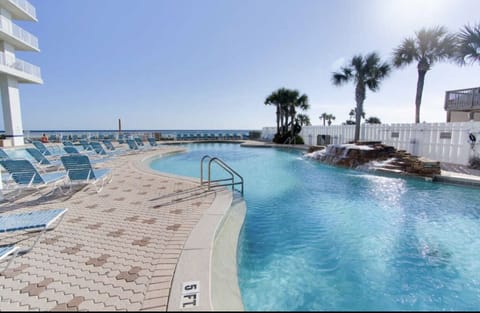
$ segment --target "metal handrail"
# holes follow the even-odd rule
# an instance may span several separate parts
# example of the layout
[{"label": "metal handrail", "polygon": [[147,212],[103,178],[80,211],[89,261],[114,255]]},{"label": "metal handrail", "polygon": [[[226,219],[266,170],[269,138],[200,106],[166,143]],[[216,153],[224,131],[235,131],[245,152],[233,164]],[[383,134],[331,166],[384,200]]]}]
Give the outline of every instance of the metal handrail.
[{"label": "metal handrail", "polygon": [[[216,157],[212,157],[208,155],[202,157],[200,165],[200,177],[201,185],[208,184],[208,190],[212,189],[210,184],[215,183],[215,187],[227,186],[231,186],[234,192],[236,185],[241,185],[241,192],[242,197],[244,194],[244,180],[242,176],[234,170],[222,160]],[[230,174],[230,178],[219,179],[213,180],[211,178],[211,167],[212,163],[216,163],[218,165],[223,169],[229,174]],[[208,168],[208,180],[204,181],[203,170],[203,164],[205,159],[209,159]],[[217,184],[220,182],[224,182],[226,181],[230,181],[230,183],[222,184]],[[241,180],[239,182],[235,182],[235,177],[237,177]]]}]

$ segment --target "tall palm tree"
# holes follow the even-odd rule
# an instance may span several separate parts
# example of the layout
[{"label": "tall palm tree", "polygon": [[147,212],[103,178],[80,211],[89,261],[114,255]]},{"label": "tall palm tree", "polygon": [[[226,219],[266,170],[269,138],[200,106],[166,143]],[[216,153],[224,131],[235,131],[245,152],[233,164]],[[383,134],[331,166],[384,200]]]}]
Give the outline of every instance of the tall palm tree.
[{"label": "tall palm tree", "polygon": [[274,105],[276,108],[276,116],[277,130],[277,134],[281,134],[281,129],[283,133],[284,125],[284,119],[286,106],[285,104],[289,90],[285,88],[279,88],[279,89],[271,93],[266,99],[264,103],[266,105]]},{"label": "tall palm tree", "polygon": [[436,62],[448,60],[454,57],[455,49],[455,36],[447,32],[446,28],[438,26],[428,29],[423,28],[417,32],[415,38],[407,38],[393,51],[393,63],[395,67],[400,68],[413,62],[417,62],[418,77],[415,101],[415,123],[420,123],[420,109],[425,77],[426,74]]},{"label": "tall palm tree", "polygon": [[468,59],[470,64],[476,62],[480,63],[480,23],[473,27],[468,25],[464,26],[464,27],[457,36],[458,43],[457,46],[456,61],[461,65],[465,65]]},{"label": "tall palm tree", "polygon": [[298,90],[294,90],[283,88],[281,88],[271,93],[265,100],[265,105],[276,105],[277,133],[281,138],[288,134],[289,130],[289,124],[291,127],[291,133],[294,133],[295,120],[297,109],[304,111],[309,109],[308,98],[305,94],[301,95]]},{"label": "tall palm tree", "polygon": [[326,118],[328,121],[328,125],[330,126],[332,122],[332,120],[334,120],[337,118],[332,114],[328,114]]},{"label": "tall palm tree", "polygon": [[390,66],[386,62],[382,62],[377,53],[373,52],[365,56],[357,55],[352,58],[348,65],[341,68],[339,72],[333,72],[332,81],[334,85],[339,86],[351,81],[355,84],[356,115],[356,119],[354,140],[358,142],[360,133],[360,126],[361,112],[363,112],[363,104],[366,97],[366,90],[367,88],[374,92],[378,90],[380,85],[381,80],[388,76],[390,70]]},{"label": "tall palm tree", "polygon": [[280,104],[278,95],[278,91],[274,91],[276,92],[272,92],[266,99],[264,103],[266,105],[274,105],[276,108],[276,117],[277,135],[280,131]]},{"label": "tall palm tree", "polygon": [[323,126],[325,126],[328,115],[325,111],[324,113],[323,113],[318,117],[321,119],[323,119]]},{"label": "tall palm tree", "polygon": [[304,111],[308,110],[310,106],[308,102],[308,96],[305,94],[300,95],[299,91],[297,90],[291,90],[288,94],[288,101],[289,107],[288,111],[290,116],[291,133],[291,137],[294,138],[295,134],[295,118],[297,113],[297,109]]}]

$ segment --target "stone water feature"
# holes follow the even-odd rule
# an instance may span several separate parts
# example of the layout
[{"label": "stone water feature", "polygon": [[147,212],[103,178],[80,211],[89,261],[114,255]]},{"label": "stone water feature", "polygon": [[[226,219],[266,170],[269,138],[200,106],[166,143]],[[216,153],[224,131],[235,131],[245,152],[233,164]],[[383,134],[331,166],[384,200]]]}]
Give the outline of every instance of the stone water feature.
[{"label": "stone water feature", "polygon": [[376,170],[400,174],[406,174],[431,178],[436,175],[440,175],[440,162],[426,159],[421,157],[413,156],[403,150],[397,150],[391,146],[385,145],[380,142],[356,142],[358,143],[340,144],[332,144],[320,150],[318,147],[312,149],[305,156],[315,159],[327,164],[351,168],[357,168],[371,170]]}]

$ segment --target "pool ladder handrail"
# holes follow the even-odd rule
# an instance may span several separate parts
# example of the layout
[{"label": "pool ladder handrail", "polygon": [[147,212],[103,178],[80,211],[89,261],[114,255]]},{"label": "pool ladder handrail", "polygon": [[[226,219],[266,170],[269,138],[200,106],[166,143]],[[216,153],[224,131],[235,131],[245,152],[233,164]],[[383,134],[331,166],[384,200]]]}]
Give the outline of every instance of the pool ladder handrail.
[{"label": "pool ladder handrail", "polygon": [[[244,194],[244,181],[243,177],[239,174],[222,160],[217,157],[213,157],[206,155],[202,157],[200,164],[200,177],[201,185],[207,184],[209,191],[212,187],[212,183],[215,183],[214,187],[231,186],[234,192],[236,185],[240,185],[242,190],[240,190],[242,197]],[[211,178],[211,167],[212,163],[216,163],[218,165],[228,173],[230,174],[230,178],[219,179],[213,180]],[[208,180],[204,181],[203,170],[203,166],[205,159],[209,159],[208,166]],[[217,184],[217,183],[226,181],[232,181],[229,183],[221,184]],[[239,178],[240,181],[235,182],[235,177]]]}]

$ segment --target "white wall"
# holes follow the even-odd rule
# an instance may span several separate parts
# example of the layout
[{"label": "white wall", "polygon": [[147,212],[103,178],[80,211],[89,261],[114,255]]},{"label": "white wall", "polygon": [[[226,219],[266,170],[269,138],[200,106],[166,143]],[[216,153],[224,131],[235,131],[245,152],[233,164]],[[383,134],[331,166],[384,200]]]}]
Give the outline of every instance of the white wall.
[{"label": "white wall", "polygon": [[[474,121],[467,122],[437,123],[401,124],[362,124],[360,135],[360,141],[380,141],[385,144],[393,146],[399,150],[405,150],[413,155],[422,156],[434,160],[459,164],[467,165],[471,156],[480,156],[480,122]],[[337,144],[346,143],[353,140],[355,125],[333,125],[331,126],[304,126],[300,134],[307,145],[317,145],[317,135],[330,135],[333,143]],[[273,135],[276,131],[276,127],[265,127],[262,131],[262,138]],[[472,145],[469,136],[470,133],[474,134],[477,139],[476,144]],[[440,138],[441,134],[448,138]]]}]

